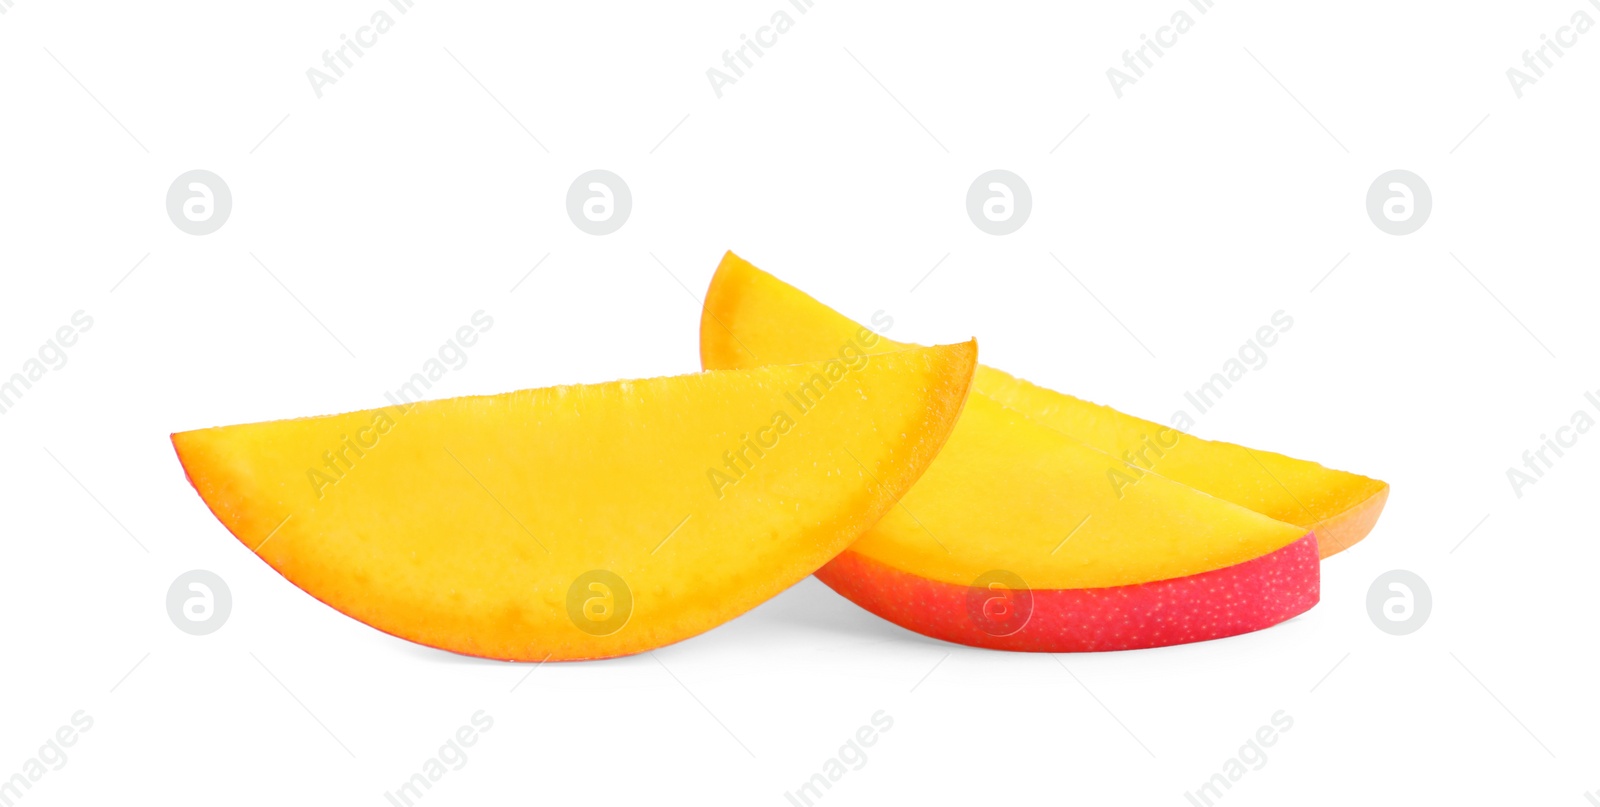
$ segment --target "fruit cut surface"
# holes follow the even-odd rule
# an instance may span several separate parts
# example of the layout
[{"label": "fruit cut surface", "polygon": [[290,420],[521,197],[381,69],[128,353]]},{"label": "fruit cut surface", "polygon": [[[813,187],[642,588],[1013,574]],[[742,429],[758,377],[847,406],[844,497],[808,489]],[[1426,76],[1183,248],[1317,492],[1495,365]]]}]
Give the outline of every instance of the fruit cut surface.
[{"label": "fruit cut surface", "polygon": [[224,526],[293,584],[342,612],[392,635],[464,654],[531,661],[610,657],[649,650],[706,631],[772,597],[830,560],[905,494],[940,450],[964,406],[976,359],[975,342],[813,363],[456,398],[344,414],[204,429],[172,435],[190,482]]},{"label": "fruit cut surface", "polygon": [[1207,440],[1097,404],[1044,388],[993,368],[981,367],[974,382],[974,393],[984,395],[1070,437],[1120,457],[1135,456],[1137,463],[1173,480],[1270,517],[1315,531],[1322,558],[1338,553],[1364,538],[1375,524],[1389,494],[1387,483],[1280,454],[1221,441]]},{"label": "fruit cut surface", "polygon": [[999,570],[1018,574],[1029,588],[1039,590],[1104,588],[1180,578],[1231,566],[1271,553],[1307,535],[1305,529],[1274,520],[1151,473],[1134,478],[1135,468],[1083,445],[980,396],[973,396],[941,453],[907,494],[850,551],[929,580],[969,586],[984,572]]},{"label": "fruit cut surface", "polygon": [[[1321,580],[1315,559],[1316,541],[1304,527],[1285,523],[1142,469],[1082,443],[981,395],[974,394],[940,455],[901,501],[846,551],[817,573],[824,582],[880,616],[931,636],[983,646],[1049,651],[1143,647],[1223,636],[1276,624],[1314,605]],[[703,360],[708,367],[744,366],[788,356],[882,349],[887,340],[840,317],[828,329],[808,334],[803,319],[777,315],[769,305],[741,305],[740,296],[789,295],[795,304],[820,305],[784,285],[773,286],[731,254],[713,282],[701,331]]]},{"label": "fruit cut surface", "polygon": [[[980,365],[974,382],[973,395],[989,398],[1079,442],[1216,497],[1316,533],[1322,558],[1339,552],[1367,536],[1389,496],[1387,483],[1279,454],[1201,438],[1033,384],[996,369]],[[750,366],[756,353],[762,363],[793,362],[815,357],[856,334],[861,326],[794,287],[729,253],[724,259],[707,294],[701,326],[702,363],[707,367]],[[870,350],[903,350],[906,344],[880,337]]]},{"label": "fruit cut surface", "polygon": [[[817,574],[821,581],[882,617],[934,637],[985,647],[1052,652],[1137,648],[1217,638],[1268,627],[1307,610],[1319,600],[1320,578],[1315,537],[1296,525],[1285,524],[1151,473],[1133,479],[1134,468],[974,394],[943,451],[896,507]],[[1111,479],[1114,471],[1134,480],[1120,487]]]}]

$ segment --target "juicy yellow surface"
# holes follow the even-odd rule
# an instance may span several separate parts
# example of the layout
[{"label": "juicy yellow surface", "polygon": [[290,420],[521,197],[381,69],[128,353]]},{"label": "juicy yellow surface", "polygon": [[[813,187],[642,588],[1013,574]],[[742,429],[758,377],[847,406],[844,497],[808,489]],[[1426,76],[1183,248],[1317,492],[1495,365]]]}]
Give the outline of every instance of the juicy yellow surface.
[{"label": "juicy yellow surface", "polygon": [[1228,442],[1205,440],[1119,411],[1038,386],[995,369],[981,366],[974,381],[974,392],[994,400],[1072,438],[1124,458],[1132,456],[1134,462],[1168,478],[1271,517],[1316,531],[1323,558],[1362,539],[1377,517],[1374,511],[1366,519],[1352,518],[1361,508],[1381,508],[1389,487],[1383,482],[1269,451],[1250,449]]},{"label": "juicy yellow surface", "polygon": [[[522,660],[590,658],[640,652],[700,633],[746,611],[813,572],[845,547],[909,489],[944,443],[964,404],[976,359],[975,342],[813,363],[458,398],[337,415],[214,428],[175,434],[172,439],[192,483],[225,527],[291,582],[352,617],[402,638],[463,653]],[[626,585],[625,591],[574,583],[590,570],[610,571]],[[580,628],[581,620],[607,625],[632,596],[627,621],[606,636]],[[569,592],[576,587],[589,610],[569,611]]]},{"label": "juicy yellow surface", "polygon": [[[1317,532],[1320,552],[1324,558],[1362,539],[1371,528],[1387,497],[1387,483],[1279,454],[1201,438],[1030,383],[993,368],[980,365],[974,383],[974,394],[993,400],[1075,440],[1183,484],[1270,517]],[[728,252],[713,281],[701,325],[702,362],[707,367],[749,366],[753,363],[797,361],[817,356],[819,346],[830,345],[859,332],[861,326],[797,289]],[[879,337],[870,350],[903,350],[907,344]],[[1147,446],[1155,441],[1159,454]]]},{"label": "juicy yellow surface", "polygon": [[917,485],[850,549],[898,569],[943,582],[970,586],[983,571],[1004,570],[1018,574],[1033,589],[1095,588],[1177,578],[1231,566],[1267,554],[1303,537],[1307,532],[1153,474],[1134,475],[1138,470],[974,393],[948,442]]},{"label": "juicy yellow surface", "polygon": [[[980,574],[993,570],[1010,570],[1035,589],[1094,588],[1177,578],[1230,566],[1267,554],[1303,537],[1307,530],[1268,517],[1133,466],[975,393],[944,449],[908,495],[850,549],[896,568],[937,581],[970,586]],[[708,292],[701,330],[702,359],[707,367],[737,367],[826,355],[835,345],[856,344],[864,350],[894,349],[894,345],[730,254]]]},{"label": "juicy yellow surface", "polygon": [[[1388,495],[1387,483],[1284,455],[1201,438],[1033,384],[988,366],[978,367],[973,393],[996,401],[1082,443],[1196,489],[1276,519],[1317,532],[1320,554],[1325,558],[1361,540],[1372,527]],[[861,326],[794,287],[757,268],[730,252],[723,260],[708,295],[701,330],[702,360],[706,367],[749,366],[756,351],[763,363],[797,361],[818,355],[817,349],[856,333]],[[909,345],[880,337],[872,349],[901,350]],[[1159,454],[1147,446],[1155,441]]]}]

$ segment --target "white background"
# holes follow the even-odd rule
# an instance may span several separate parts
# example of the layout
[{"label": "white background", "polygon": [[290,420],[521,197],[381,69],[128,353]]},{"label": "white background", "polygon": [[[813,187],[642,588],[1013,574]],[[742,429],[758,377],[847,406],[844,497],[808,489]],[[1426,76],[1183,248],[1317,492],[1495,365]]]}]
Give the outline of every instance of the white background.
[{"label": "white background", "polygon": [[[23,800],[28,805],[134,802],[380,804],[480,708],[495,725],[423,803],[781,804],[879,709],[895,724],[820,805],[1029,799],[1049,803],[1180,805],[1280,709],[1294,726],[1219,804],[1581,804],[1597,788],[1594,499],[1600,435],[1586,436],[1518,499],[1505,474],[1600,388],[1593,309],[1598,32],[1588,32],[1519,100],[1505,74],[1587,0],[1490,4],[1218,2],[1203,16],[1182,0],[1087,4],[863,4],[821,0],[719,100],[704,74],[788,1],[679,4],[457,4],[422,0],[319,100],[304,74],[388,1],[69,3],[16,0],[0,19],[0,373],[14,373],[80,308],[95,324],[0,422],[3,519],[0,777],[10,777],[79,709],[95,723]],[[729,247],[858,319],[888,311],[896,338],[928,342],[980,337],[983,360],[1061,390],[1163,421],[1279,309],[1296,325],[1194,430],[1380,477],[1394,486],[1386,513],[1366,542],[1324,564],[1322,604],[1278,628],[1207,644],[1095,656],[1007,654],[947,645],[889,626],[809,580],[723,628],[649,656],[537,668],[456,657],[382,635],[311,600],[226,534],[185,482],[167,438],[173,430],[376,406],[480,308],[496,323],[434,392],[449,395],[697,371],[698,298]],[[968,184],[993,167],[1016,171],[1033,189],[1032,218],[1009,237],[980,233],[963,208]],[[1433,190],[1432,216],[1416,234],[1391,237],[1368,220],[1364,197],[1375,176],[1396,167],[1419,173]],[[197,567],[222,575],[235,598],[229,623],[205,638],[174,629],[163,602],[173,578]],[[614,170],[632,187],[632,217],[609,237],[581,233],[565,214],[567,185],[591,168]],[[235,197],[231,219],[212,236],[180,233],[164,210],[172,179],[196,167],[223,176]],[[1432,619],[1410,637],[1382,634],[1366,614],[1367,587],[1389,569],[1414,570],[1433,590]],[[1181,7],[1195,27],[1118,100],[1105,73]]]}]

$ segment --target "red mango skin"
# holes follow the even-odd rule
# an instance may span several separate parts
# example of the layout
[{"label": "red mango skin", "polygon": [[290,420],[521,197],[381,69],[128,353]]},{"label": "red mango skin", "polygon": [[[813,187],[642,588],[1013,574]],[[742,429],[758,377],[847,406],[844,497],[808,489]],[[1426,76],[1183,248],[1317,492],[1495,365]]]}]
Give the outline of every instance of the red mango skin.
[{"label": "red mango skin", "polygon": [[907,629],[948,642],[1000,650],[1059,653],[1141,649],[1212,640],[1265,629],[1311,609],[1320,599],[1320,563],[1316,535],[1308,535],[1271,553],[1232,566],[1179,578],[1131,585],[1085,589],[1030,590],[1007,606],[1028,614],[1024,624],[986,618],[972,607],[973,598],[993,596],[991,591],[921,578],[847,550],[816,573],[820,580],[856,604]]}]

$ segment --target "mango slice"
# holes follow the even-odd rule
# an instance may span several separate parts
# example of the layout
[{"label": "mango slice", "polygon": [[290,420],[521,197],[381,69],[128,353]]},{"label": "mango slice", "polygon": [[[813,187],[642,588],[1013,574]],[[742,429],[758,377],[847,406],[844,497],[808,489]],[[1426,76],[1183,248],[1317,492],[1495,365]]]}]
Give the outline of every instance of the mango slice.
[{"label": "mango slice", "polygon": [[696,635],[739,615],[810,574],[841,551],[906,494],[944,444],[963,408],[976,363],[976,342],[869,355],[853,352],[822,362],[455,398],[350,413],[181,432],[171,438],[190,481],[223,526],[294,585],[357,620],[404,639],[465,654],[506,660],[588,659],[642,652]]},{"label": "mango slice", "polygon": [[[1322,558],[1342,551],[1365,537],[1375,524],[1389,495],[1387,483],[1279,454],[1201,438],[1033,384],[988,366],[979,366],[973,393],[992,399],[1082,443],[1131,463],[1136,468],[1116,480],[1125,485],[1149,471],[1272,518],[1315,531]],[[816,358],[819,350],[855,333],[860,326],[790,285],[757,268],[730,252],[724,259],[708,293],[701,328],[702,363],[707,367],[750,366],[753,351],[766,363],[781,363]],[[874,350],[902,350],[908,345],[884,338],[875,343]]]},{"label": "mango slice", "polygon": [[1131,461],[1134,465],[1275,519],[1315,531],[1321,556],[1325,558],[1356,544],[1372,530],[1386,502],[1390,487],[1384,482],[1280,454],[1221,441],[1206,440],[1097,404],[1038,386],[995,369],[981,366],[974,381],[974,393],[986,396],[1076,440]]},{"label": "mango slice", "polygon": [[[1078,441],[987,396],[974,394],[942,453],[894,509],[817,575],[823,582],[879,616],[937,638],[988,647],[1052,652],[1127,649],[1217,638],[1267,627],[1311,608],[1321,593],[1316,538],[1303,526],[1286,523],[1148,471]],[[730,254],[719,269],[706,298],[701,328],[702,361],[708,367],[740,367],[826,355],[844,343],[865,355],[895,344],[845,319],[800,292]]]}]

